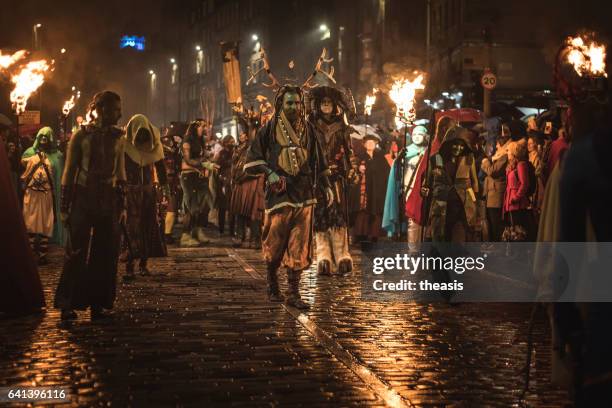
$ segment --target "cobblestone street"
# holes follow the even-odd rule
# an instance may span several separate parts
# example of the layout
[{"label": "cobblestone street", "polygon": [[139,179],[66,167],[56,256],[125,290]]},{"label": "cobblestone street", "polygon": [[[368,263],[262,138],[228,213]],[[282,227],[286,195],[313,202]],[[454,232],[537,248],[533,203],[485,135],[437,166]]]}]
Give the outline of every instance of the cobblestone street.
[{"label": "cobblestone street", "polygon": [[[194,249],[171,248],[169,257],[151,261],[152,277],[138,277],[132,284],[119,283],[115,320],[90,323],[89,312],[80,312],[78,321],[69,326],[60,325],[59,312],[50,308],[41,316],[0,320],[0,387],[17,386],[66,387],[71,391],[70,406],[272,406],[447,406],[458,407],[489,406],[519,406],[523,387],[531,304],[431,304],[362,302],[360,270],[346,278],[318,278],[311,268],[301,283],[311,310],[305,313],[266,301],[263,261],[258,250],[232,249],[227,238],[217,239],[209,247]],[[526,402],[529,406],[556,407],[568,405],[565,393],[550,384],[549,334],[543,312],[537,316],[533,333],[534,351],[531,367],[531,380]],[[40,269],[48,306],[53,303],[53,294],[61,268],[62,251],[55,248],[50,264]]]}]

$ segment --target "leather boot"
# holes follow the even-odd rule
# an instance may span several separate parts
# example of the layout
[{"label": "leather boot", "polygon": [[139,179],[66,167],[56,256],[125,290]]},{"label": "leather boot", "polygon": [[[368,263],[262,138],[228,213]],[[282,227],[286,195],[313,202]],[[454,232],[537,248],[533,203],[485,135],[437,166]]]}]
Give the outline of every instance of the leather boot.
[{"label": "leather boot", "polygon": [[338,274],[342,276],[345,275],[349,274],[352,270],[352,263],[351,259],[345,259],[347,258],[340,260],[339,264],[338,265]]},{"label": "leather boot", "polygon": [[281,294],[279,289],[277,271],[279,266],[271,265],[267,265],[267,279],[268,289],[267,291],[268,295],[268,299],[273,302],[281,302],[285,299]]},{"label": "leather boot", "polygon": [[297,270],[287,269],[288,279],[288,287],[286,295],[285,304],[302,310],[307,310],[311,307],[302,300],[299,291],[299,287],[301,276],[302,270]]},{"label": "leather boot", "polygon": [[318,262],[317,267],[317,271],[318,275],[325,276],[330,276],[331,274],[331,265],[329,260],[322,260]]}]

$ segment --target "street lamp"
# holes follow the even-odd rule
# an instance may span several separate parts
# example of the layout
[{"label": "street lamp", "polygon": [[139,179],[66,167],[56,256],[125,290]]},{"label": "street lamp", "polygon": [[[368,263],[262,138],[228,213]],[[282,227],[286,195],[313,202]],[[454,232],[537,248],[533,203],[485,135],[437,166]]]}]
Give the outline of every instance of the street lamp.
[{"label": "street lamp", "polygon": [[256,34],[252,34],[251,38],[252,38],[253,41],[258,41],[259,39],[258,35]]},{"label": "street lamp", "polygon": [[321,38],[322,41],[331,37],[331,31],[327,25],[327,24],[324,23],[319,26],[319,31],[323,34]]},{"label": "street lamp", "polygon": [[201,50],[201,46],[200,45],[196,45],[195,48],[196,51],[200,51]]},{"label": "street lamp", "polygon": [[171,64],[175,64],[176,62],[175,58],[170,58],[170,60],[169,60]]},{"label": "street lamp", "polygon": [[33,45],[34,50],[37,50],[38,48],[38,28],[39,30],[42,26],[42,24],[38,23],[33,26],[33,31],[34,37],[33,35],[34,47]]},{"label": "street lamp", "polygon": [[60,53],[62,54],[66,53],[67,50],[65,48],[61,48]]}]

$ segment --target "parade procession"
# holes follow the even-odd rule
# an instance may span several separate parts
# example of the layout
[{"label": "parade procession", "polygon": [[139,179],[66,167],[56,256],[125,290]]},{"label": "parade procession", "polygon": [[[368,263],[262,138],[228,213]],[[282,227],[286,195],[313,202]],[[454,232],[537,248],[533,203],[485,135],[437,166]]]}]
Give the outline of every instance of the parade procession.
[{"label": "parade procession", "polygon": [[5,6],[0,21],[0,251],[0,406],[80,406],[189,407],[227,406],[612,407],[612,328],[612,257],[612,98],[608,49],[612,33],[606,17],[612,6],[603,1],[342,0],[302,2],[238,0],[26,1]]}]

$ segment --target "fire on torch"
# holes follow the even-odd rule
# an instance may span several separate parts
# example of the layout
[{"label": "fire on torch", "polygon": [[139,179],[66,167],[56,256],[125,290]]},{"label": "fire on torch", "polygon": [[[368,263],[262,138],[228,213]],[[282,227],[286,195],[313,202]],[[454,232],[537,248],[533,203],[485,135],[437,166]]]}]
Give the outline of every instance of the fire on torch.
[{"label": "fire on torch", "polygon": [[10,55],[3,55],[1,49],[0,51],[0,69],[7,69],[22,59],[26,57],[27,53],[25,50],[21,50],[14,53]]},{"label": "fire on torch", "polygon": [[11,77],[11,80],[16,86],[10,94],[10,100],[17,116],[21,114],[25,111],[29,97],[40,88],[44,82],[45,75],[51,67],[49,63],[45,60],[38,60],[29,62],[19,70],[16,74]]},{"label": "fire on torch", "polygon": [[416,119],[416,111],[414,107],[416,99],[416,90],[425,90],[424,78],[424,74],[421,73],[416,76],[416,78],[411,81],[404,78],[394,81],[389,96],[396,106],[396,112],[395,123],[398,130],[404,125],[408,126],[410,124]]},{"label": "fire on torch", "polygon": [[578,75],[582,77],[586,76],[591,77],[595,77],[600,76],[607,77],[605,60],[606,56],[606,47],[596,42],[585,35],[579,36],[573,37],[569,37],[566,42],[567,51],[567,61],[571,64]]}]

